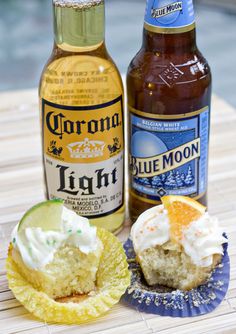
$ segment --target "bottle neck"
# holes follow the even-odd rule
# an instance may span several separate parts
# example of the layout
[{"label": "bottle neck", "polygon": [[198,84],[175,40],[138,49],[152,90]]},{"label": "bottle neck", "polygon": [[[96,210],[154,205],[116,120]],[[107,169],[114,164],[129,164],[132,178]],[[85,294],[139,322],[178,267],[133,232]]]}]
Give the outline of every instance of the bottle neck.
[{"label": "bottle neck", "polygon": [[142,47],[147,51],[161,53],[167,53],[165,54],[172,53],[179,54],[187,52],[193,52],[197,49],[196,42],[196,32],[194,27],[191,31],[177,34],[167,34],[150,32],[144,28],[143,35],[143,43]]},{"label": "bottle neck", "polygon": [[63,50],[76,52],[88,50],[90,51],[100,46],[104,42],[105,30],[105,13],[104,0],[89,0],[85,1],[77,0],[53,0],[54,30],[54,37],[56,45]]},{"label": "bottle neck", "polygon": [[147,0],[146,12],[145,15],[144,30],[143,47],[147,50],[159,52],[181,52],[190,51],[196,49],[196,43],[195,20],[193,4],[191,0],[174,1],[172,0]]}]

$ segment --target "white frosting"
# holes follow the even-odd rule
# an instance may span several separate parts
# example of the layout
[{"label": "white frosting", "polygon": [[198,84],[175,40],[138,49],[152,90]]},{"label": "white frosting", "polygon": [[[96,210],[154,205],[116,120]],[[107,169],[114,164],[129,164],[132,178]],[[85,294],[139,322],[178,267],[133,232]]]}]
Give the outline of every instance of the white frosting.
[{"label": "white frosting", "polygon": [[134,249],[136,253],[142,252],[144,250],[154,246],[163,244],[169,240],[169,226],[167,212],[164,208],[164,206],[160,205],[147,210],[141,214],[135,223],[132,227],[131,232],[131,238],[133,242]]},{"label": "white frosting", "polygon": [[219,227],[217,218],[213,217],[206,213],[196,221],[194,221],[190,224],[188,228],[183,231],[183,238],[181,241],[182,246],[183,246],[185,251],[191,258],[194,264],[202,267],[206,267],[211,265],[213,261],[213,254],[223,254],[222,244],[228,241],[222,234],[223,232]]},{"label": "white frosting", "polygon": [[[214,254],[223,254],[222,244],[228,241],[222,235],[222,231],[219,227],[217,219],[214,217],[210,217],[209,213],[205,213],[200,219],[191,223],[183,232],[183,237],[180,241],[180,243],[183,247],[186,254],[190,256],[194,264],[202,267],[206,267],[212,264]],[[133,242],[134,249],[137,254],[147,249],[158,245],[162,245],[168,241],[170,241],[170,226],[167,212],[161,204],[148,210],[141,214],[131,229],[131,238]]]},{"label": "white frosting", "polygon": [[29,227],[23,230],[18,233],[18,225],[13,229],[12,236],[13,246],[19,251],[25,264],[32,269],[42,269],[53,260],[54,255],[57,249],[63,245],[70,245],[79,248],[81,252],[87,254],[96,250],[98,245],[98,239],[96,234],[97,230],[95,226],[90,226],[89,220],[83,217],[79,216],[74,212],[64,207],[63,208],[61,226],[60,231],[45,231],[38,227]]}]

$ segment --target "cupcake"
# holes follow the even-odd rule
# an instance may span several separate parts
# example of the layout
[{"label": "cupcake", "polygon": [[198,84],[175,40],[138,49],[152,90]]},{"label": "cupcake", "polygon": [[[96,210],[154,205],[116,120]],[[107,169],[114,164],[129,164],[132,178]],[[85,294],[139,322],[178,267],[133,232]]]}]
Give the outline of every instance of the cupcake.
[{"label": "cupcake", "polygon": [[19,225],[14,228],[12,240],[13,240],[12,257],[18,268],[19,273],[33,285],[37,290],[45,292],[48,296],[54,299],[79,294],[87,294],[95,289],[96,275],[103,249],[103,245],[101,241],[97,236],[96,227],[90,225],[88,219],[79,216],[74,212],[59,204],[59,209],[61,212],[61,217],[56,230],[44,230],[43,227],[28,227],[19,230]]},{"label": "cupcake", "polygon": [[186,290],[190,290],[197,287],[207,281],[213,270],[221,262],[223,251],[222,244],[226,243],[227,239],[223,236],[216,218],[211,216],[206,212],[206,208],[199,203],[189,198],[180,196],[166,196],[161,199],[163,204],[152,208],[141,214],[131,229],[131,237],[136,255],[136,261],[139,263],[145,279],[149,286],[162,285],[175,289]]},{"label": "cupcake", "polygon": [[9,253],[7,261],[7,272],[10,288],[18,300],[31,312],[43,320],[64,323],[82,323],[98,316],[105,312],[114,304],[118,302],[130,282],[130,276],[126,259],[122,246],[118,239],[109,232],[91,225],[88,220],[63,206],[63,202],[59,200],[53,200],[38,204],[27,212],[12,233],[12,241],[9,248]]}]

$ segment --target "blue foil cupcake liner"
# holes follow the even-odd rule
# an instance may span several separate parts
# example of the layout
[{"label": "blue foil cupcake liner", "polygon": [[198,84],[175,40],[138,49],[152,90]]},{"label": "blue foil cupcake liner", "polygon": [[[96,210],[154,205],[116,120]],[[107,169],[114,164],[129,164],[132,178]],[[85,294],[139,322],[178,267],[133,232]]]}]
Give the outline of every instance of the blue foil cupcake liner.
[{"label": "blue foil cupcake liner", "polygon": [[230,260],[227,252],[228,242],[223,245],[224,254],[223,254],[221,263],[215,268],[207,282],[197,288],[187,291],[175,290],[161,286],[149,287],[144,279],[140,265],[135,260],[136,255],[133,246],[132,241],[129,239],[125,242],[124,247],[127,257],[131,274],[131,283],[122,299],[126,303],[142,312],[155,314],[163,316],[178,317],[191,317],[203,315],[212,312],[223,300],[228,290],[230,275]]}]

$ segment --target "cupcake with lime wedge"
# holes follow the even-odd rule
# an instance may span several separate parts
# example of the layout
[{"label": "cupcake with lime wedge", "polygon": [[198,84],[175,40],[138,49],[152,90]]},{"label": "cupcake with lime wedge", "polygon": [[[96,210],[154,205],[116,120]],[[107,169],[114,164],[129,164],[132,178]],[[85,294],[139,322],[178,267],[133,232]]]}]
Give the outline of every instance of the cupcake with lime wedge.
[{"label": "cupcake with lime wedge", "polygon": [[122,246],[118,239],[108,231],[90,225],[89,220],[66,208],[61,200],[51,200],[36,205],[27,212],[13,231],[7,262],[7,274],[10,288],[18,300],[33,314],[44,321],[63,323],[81,323],[97,317],[109,310],[114,304],[118,302],[130,283],[130,276],[126,259]]}]

